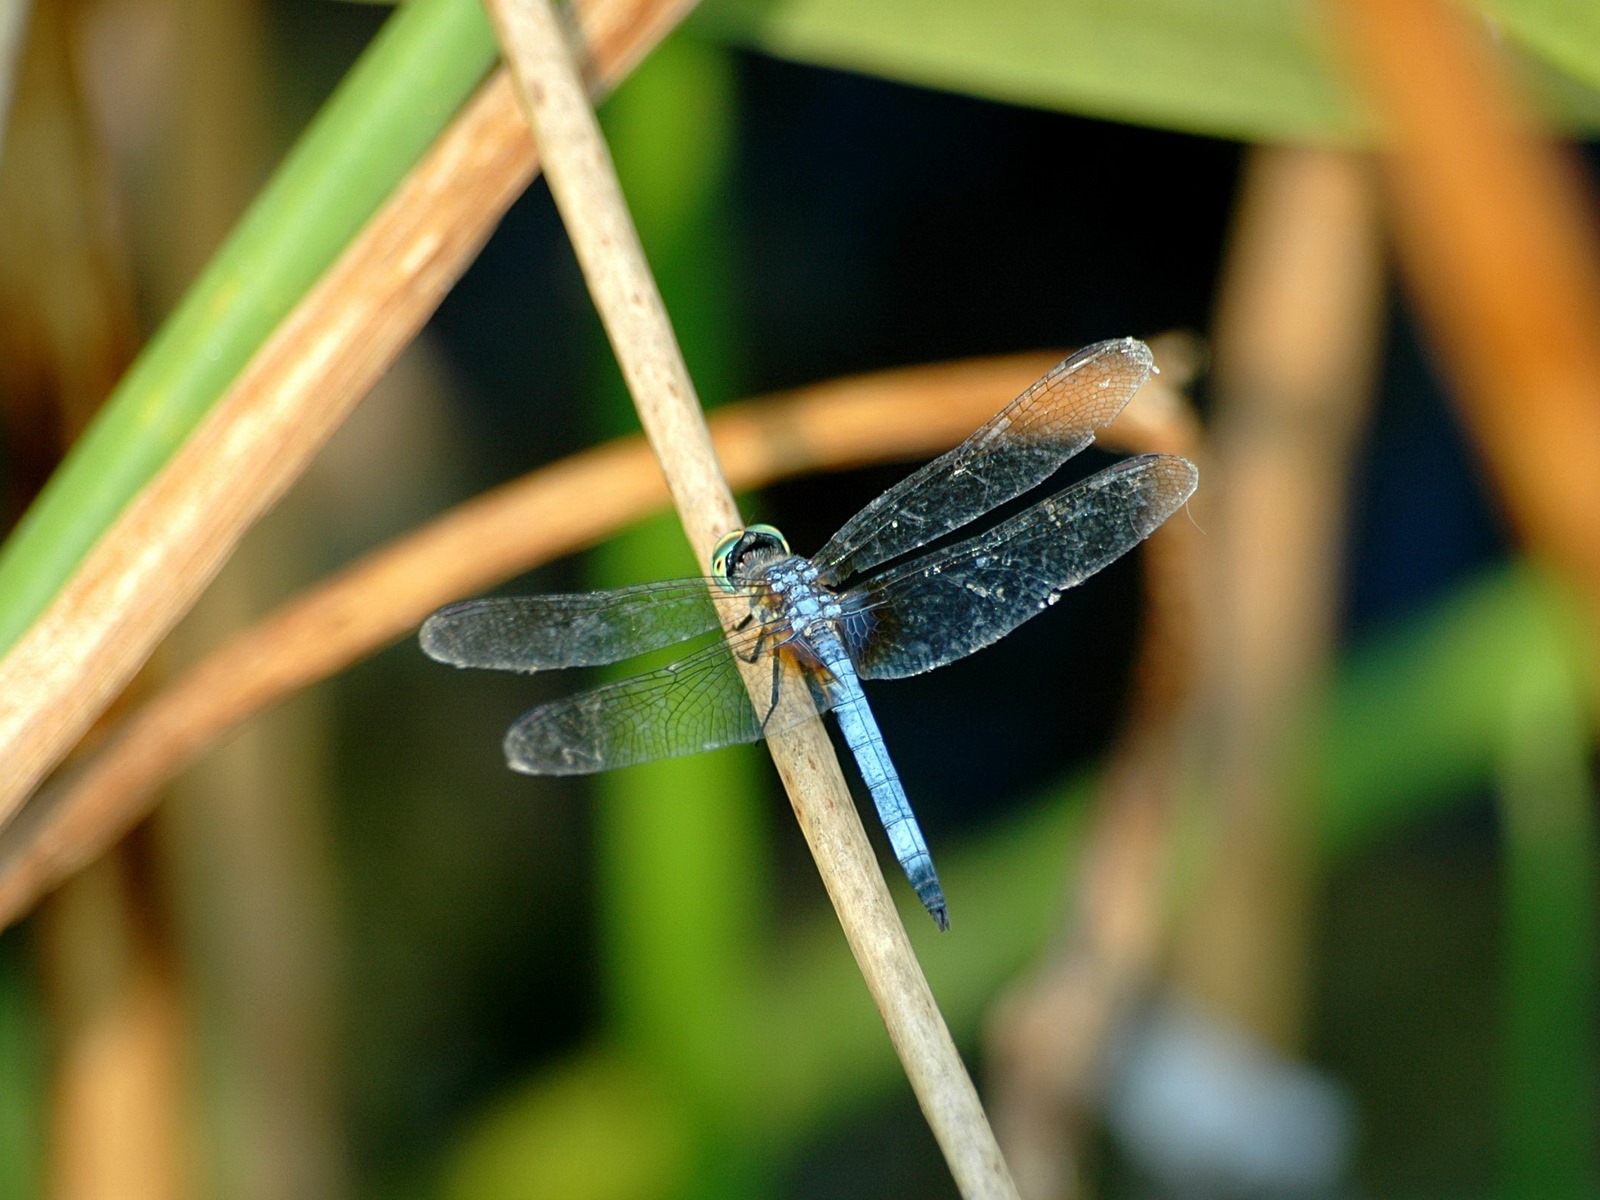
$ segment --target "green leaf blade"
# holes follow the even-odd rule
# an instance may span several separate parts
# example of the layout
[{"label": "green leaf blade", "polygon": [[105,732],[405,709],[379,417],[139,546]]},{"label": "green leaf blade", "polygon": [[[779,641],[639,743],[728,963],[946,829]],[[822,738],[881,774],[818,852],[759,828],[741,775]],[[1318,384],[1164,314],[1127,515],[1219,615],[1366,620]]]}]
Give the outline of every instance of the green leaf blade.
[{"label": "green leaf blade", "polygon": [[1155,126],[1247,140],[1358,140],[1364,124],[1332,68],[1324,39],[1304,6],[1280,0],[1237,0],[1233,3],[1154,0],[1136,5],[1100,0],[1015,0],[1002,6],[949,0],[711,0],[697,19],[711,31],[756,45],[776,55],[994,99]]}]

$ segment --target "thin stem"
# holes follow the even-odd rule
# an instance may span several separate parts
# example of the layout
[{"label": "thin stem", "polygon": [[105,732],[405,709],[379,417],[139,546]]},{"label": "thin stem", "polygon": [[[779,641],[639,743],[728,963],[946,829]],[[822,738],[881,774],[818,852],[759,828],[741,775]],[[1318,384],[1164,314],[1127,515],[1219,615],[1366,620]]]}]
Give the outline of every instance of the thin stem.
[{"label": "thin stem", "polygon": [[[1174,801],[1185,778],[1184,750],[1199,655],[1204,555],[1198,526],[1175,519],[1153,533],[1142,548],[1144,611],[1129,706],[1112,756],[1096,783],[1084,839],[1063,852],[1073,863],[1061,930],[1035,968],[1025,973],[991,1009],[987,1025],[990,1108],[1006,1155],[1025,1195],[1066,1200],[1089,1193],[1081,1178],[1099,1083],[1128,1018],[1136,1009],[1160,957],[1167,913],[1166,871],[1169,863]],[[1166,390],[1146,387],[1119,419],[1150,422],[1149,436],[1132,449],[1184,455],[1208,470],[1198,421],[1179,390],[1188,382],[1182,352],[1199,348],[1160,338],[1153,346]],[[1100,438],[1106,447],[1127,439]]]},{"label": "thin stem", "polygon": [[[546,176],[640,415],[645,434],[658,457],[691,544],[704,561],[719,537],[740,525],[739,514],[719,466],[696,395],[641,248],[562,25],[548,0],[490,0],[488,6],[545,163]],[[918,1098],[964,1196],[1016,1196],[985,1115],[913,953],[820,722],[812,721],[768,742],[837,914]]]}]

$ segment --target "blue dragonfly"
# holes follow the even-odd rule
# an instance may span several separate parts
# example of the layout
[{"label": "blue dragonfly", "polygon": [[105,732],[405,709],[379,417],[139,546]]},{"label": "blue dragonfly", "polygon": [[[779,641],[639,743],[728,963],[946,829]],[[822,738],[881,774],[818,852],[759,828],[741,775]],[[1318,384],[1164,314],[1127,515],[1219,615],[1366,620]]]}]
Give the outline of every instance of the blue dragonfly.
[{"label": "blue dragonfly", "polygon": [[[994,643],[1144,539],[1185,502],[1197,484],[1197,468],[1181,457],[1153,454],[1126,459],[970,537],[905,560],[906,556],[1041,484],[1121,411],[1154,369],[1149,348],[1133,338],[1090,345],[1057,365],[957,447],[913,473],[854,516],[811,559],[794,555],[779,530],[760,524],[728,534],[716,547],[708,578],[688,578],[591,593],[469,600],[440,609],[421,626],[420,643],[429,657],[456,666],[524,672],[608,664],[716,633],[715,640],[669,665],[537,706],[513,723],[503,743],[509,767],[532,775],[580,775],[757,740],[833,710],[908,881],[941,929],[948,928],[946,902],[929,851],[863,692],[861,681],[908,677],[939,667]],[[753,698],[742,671],[770,660],[771,693]],[[724,638],[718,603],[736,606],[734,629]]]}]

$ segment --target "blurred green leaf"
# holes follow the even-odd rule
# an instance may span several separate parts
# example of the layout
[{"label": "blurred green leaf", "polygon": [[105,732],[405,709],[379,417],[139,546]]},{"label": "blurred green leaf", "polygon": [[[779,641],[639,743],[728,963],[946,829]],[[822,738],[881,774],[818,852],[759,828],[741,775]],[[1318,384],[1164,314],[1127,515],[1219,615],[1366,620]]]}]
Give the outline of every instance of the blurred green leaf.
[{"label": "blurred green leaf", "polygon": [[1520,568],[1490,575],[1440,602],[1430,613],[1380,634],[1340,666],[1320,737],[1318,816],[1327,857],[1338,858],[1448,804],[1493,776],[1504,727],[1503,687],[1525,661],[1547,657],[1551,644],[1563,644],[1541,584],[1530,569]]},{"label": "blurred green leaf", "polygon": [[[736,1006],[717,1006],[722,1022],[715,1063],[700,1064],[697,1071],[720,1070],[739,1104],[723,1113],[722,1137],[745,1155],[787,1152],[825,1121],[890,1093],[909,1094],[878,1015],[818,888],[818,915],[789,940],[745,964],[756,991]],[[539,1077],[493,1105],[466,1135],[446,1168],[448,1200],[480,1200],[559,1195],[565,1200],[623,1200],[612,1181],[629,1180],[634,1200],[680,1194],[688,1169],[684,1161],[700,1137],[687,1123],[695,1101],[675,1079],[669,1106],[654,1069],[638,1062],[628,1045],[630,1068],[619,1063],[615,1047],[594,1050]],[[1077,838],[1089,781],[1081,779],[1046,801],[1010,818],[982,840],[942,852],[941,873],[952,895],[960,894],[958,934],[939,935],[908,888],[897,889],[903,915],[952,1029],[970,1035],[998,984],[1013,974],[1044,941],[1061,911],[1061,889]],[[577,1144],[604,1159],[589,1182],[574,1167]],[[573,1125],[581,1134],[547,1166],[540,1156]],[[548,1181],[557,1170],[565,1192],[531,1187],[525,1180]],[[747,1182],[741,1196],[773,1192],[769,1170],[765,1189]],[[522,1190],[501,1184],[523,1173]],[[628,1072],[641,1096],[624,1090]],[[609,1128],[602,1105],[616,1105]],[[573,1116],[560,1113],[566,1102],[580,1107]],[[608,1133],[590,1132],[591,1121]]]},{"label": "blurred green leaf", "polygon": [[[783,57],[1004,101],[1191,132],[1256,141],[1358,141],[1366,123],[1314,5],[1301,0],[1072,0],[1016,0],[994,5],[961,0],[707,0],[696,19],[701,27]],[[1600,84],[1600,55],[1594,54],[1597,5],[1580,0],[1496,0],[1529,50],[1591,85]],[[1567,82],[1533,70],[1528,83],[1554,116],[1565,123],[1592,128],[1600,116],[1596,96]]]},{"label": "blurred green leaf", "polygon": [[[728,1086],[729,1030],[747,1008],[768,900],[764,818],[770,774],[759,747],[747,747],[610,772],[596,779],[607,984],[620,1035],[634,1059],[675,1084],[687,1124],[692,1162],[676,1194],[703,1200],[748,1196],[764,1167],[748,1138],[727,1140],[747,1095]],[[677,36],[664,41],[606,104],[601,116],[624,191],[703,403],[712,408],[731,399],[738,333],[727,211],[736,100],[728,51],[702,40]],[[596,584],[613,586],[700,573],[675,515],[647,521],[606,545],[594,558]],[[597,347],[601,360],[599,434],[634,432],[639,424],[608,347]],[[645,664],[631,661],[617,671],[629,675]]]},{"label": "blurred green leaf", "polygon": [[1326,67],[1324,51],[1304,5],[1280,0],[1151,0],[1133,5],[1112,0],[1016,0],[996,5],[957,0],[707,0],[697,20],[777,55],[995,99],[1102,117],[1245,139],[1351,139],[1359,133],[1360,119]]},{"label": "blurred green leaf", "polygon": [[41,1195],[46,1143],[43,1125],[49,1090],[47,1051],[50,1032],[34,989],[34,978],[24,934],[14,930],[0,945],[0,1200],[23,1200]]},{"label": "blurred green leaf", "polygon": [[1600,5],[1591,0],[1482,0],[1485,11],[1528,49],[1592,88],[1600,89]]},{"label": "blurred green leaf", "polygon": [[1600,983],[1600,891],[1596,799],[1590,776],[1591,723],[1582,684],[1553,636],[1516,663],[1501,682],[1506,711],[1500,750],[1499,788],[1504,846],[1505,976],[1503,1195],[1516,1197],[1600,1195],[1600,1168],[1595,1137],[1600,1118],[1597,1094],[1596,986]]},{"label": "blurred green leaf", "polygon": [[637,1069],[614,1055],[590,1055],[562,1064],[496,1105],[491,1116],[479,1125],[445,1174],[440,1194],[448,1200],[651,1200],[666,1195],[683,1177],[689,1164],[691,1139],[680,1108]]}]

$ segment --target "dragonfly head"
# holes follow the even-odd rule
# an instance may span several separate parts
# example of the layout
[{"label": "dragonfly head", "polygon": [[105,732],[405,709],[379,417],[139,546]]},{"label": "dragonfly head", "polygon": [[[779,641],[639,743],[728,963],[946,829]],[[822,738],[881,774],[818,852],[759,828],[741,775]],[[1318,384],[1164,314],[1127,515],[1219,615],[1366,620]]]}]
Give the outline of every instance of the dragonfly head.
[{"label": "dragonfly head", "polygon": [[712,555],[710,567],[711,575],[725,591],[733,592],[758,566],[790,556],[791,552],[784,535],[772,525],[757,524],[731,533],[718,542]]}]

